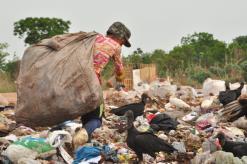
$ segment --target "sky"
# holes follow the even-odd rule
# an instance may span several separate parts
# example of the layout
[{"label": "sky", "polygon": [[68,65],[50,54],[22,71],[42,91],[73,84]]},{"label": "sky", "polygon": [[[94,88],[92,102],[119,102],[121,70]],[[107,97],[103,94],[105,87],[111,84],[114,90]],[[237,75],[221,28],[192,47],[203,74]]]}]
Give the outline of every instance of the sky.
[{"label": "sky", "polygon": [[25,49],[24,40],[13,35],[13,23],[21,19],[28,17],[53,17],[60,18],[71,21],[70,32],[87,31],[95,31],[104,34],[110,25],[116,21],[121,21],[129,28],[132,34],[130,40],[132,47],[130,48],[123,47],[122,52],[126,56],[135,50],[140,47],[145,52],[151,52],[156,49],[162,49],[167,52],[171,50],[174,46],[179,45],[182,37],[195,32],[207,32],[211,33],[218,39],[229,43],[236,37],[242,35],[247,35],[247,23],[246,19],[247,13],[247,0],[151,0],[126,0],[122,1],[112,0],[39,0],[2,0],[0,8],[0,43],[5,42],[9,44],[8,52],[15,53],[21,57]]}]

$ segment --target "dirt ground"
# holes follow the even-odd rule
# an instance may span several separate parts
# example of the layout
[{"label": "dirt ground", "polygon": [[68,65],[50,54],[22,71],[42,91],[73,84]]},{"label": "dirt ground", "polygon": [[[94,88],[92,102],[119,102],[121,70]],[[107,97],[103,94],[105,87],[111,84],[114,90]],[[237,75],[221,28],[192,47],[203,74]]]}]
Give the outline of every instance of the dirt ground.
[{"label": "dirt ground", "polygon": [[9,93],[0,93],[0,94],[8,100],[10,104],[16,104],[17,100],[17,93],[15,92],[11,92]]}]

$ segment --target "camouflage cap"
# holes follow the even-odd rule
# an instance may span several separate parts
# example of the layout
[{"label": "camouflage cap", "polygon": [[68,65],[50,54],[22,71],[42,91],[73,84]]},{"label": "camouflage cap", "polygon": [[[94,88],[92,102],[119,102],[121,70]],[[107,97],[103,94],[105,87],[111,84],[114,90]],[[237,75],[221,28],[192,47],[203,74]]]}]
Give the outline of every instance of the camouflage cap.
[{"label": "camouflage cap", "polygon": [[127,47],[131,47],[131,44],[129,43],[129,39],[131,35],[131,32],[130,31],[123,23],[119,22],[114,22],[109,28],[107,31],[107,35],[113,35],[121,39],[124,39],[125,41],[124,45]]}]

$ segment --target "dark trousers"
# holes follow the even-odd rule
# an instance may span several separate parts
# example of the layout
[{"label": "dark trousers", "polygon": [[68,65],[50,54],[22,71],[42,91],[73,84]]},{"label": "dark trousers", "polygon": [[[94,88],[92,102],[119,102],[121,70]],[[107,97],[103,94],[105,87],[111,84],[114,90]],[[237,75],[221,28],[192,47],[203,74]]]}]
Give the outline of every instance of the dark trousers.
[{"label": "dark trousers", "polygon": [[91,135],[94,131],[96,129],[100,127],[102,123],[101,119],[97,118],[93,118],[89,120],[88,119],[88,123],[87,121],[85,125],[84,123],[84,126],[89,136],[91,136]]},{"label": "dark trousers", "polygon": [[99,128],[102,124],[102,117],[100,117],[100,107],[97,107],[95,110],[87,114],[82,116],[81,119],[83,126],[86,130],[88,134],[89,139],[90,141],[91,135],[93,133],[95,129]]}]

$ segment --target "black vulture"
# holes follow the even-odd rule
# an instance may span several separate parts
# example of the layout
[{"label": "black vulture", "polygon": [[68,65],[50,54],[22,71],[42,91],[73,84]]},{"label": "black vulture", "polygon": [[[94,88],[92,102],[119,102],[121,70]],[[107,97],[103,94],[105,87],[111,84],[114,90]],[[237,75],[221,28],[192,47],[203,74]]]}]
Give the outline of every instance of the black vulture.
[{"label": "black vulture", "polygon": [[232,154],[236,157],[242,158],[240,157],[245,156],[247,155],[247,143],[243,142],[236,142],[227,140],[225,135],[223,135],[225,134],[221,132],[217,134],[215,138],[219,138],[218,139],[223,151],[234,153]]},{"label": "black vulture", "polygon": [[162,151],[168,153],[172,153],[176,151],[177,151],[174,147],[160,138],[157,137],[157,136],[150,132],[140,132],[134,127],[133,123],[134,119],[134,115],[132,111],[130,110],[126,112],[125,116],[127,117],[128,121],[127,127],[128,131],[127,139],[126,140],[128,147],[132,149],[136,154],[140,162],[141,161],[143,160],[143,154],[147,154],[153,157],[154,159],[156,156],[156,154],[154,153]]},{"label": "black vulture", "polygon": [[234,90],[230,90],[229,85],[229,83],[225,83],[226,87],[226,91],[221,91],[219,94],[218,98],[221,104],[222,103],[224,106],[235,100],[237,100],[237,99],[241,94],[241,90],[242,90],[244,86],[244,82],[241,82],[240,85],[240,87]]},{"label": "black vulture", "polygon": [[143,115],[146,103],[152,100],[151,99],[146,93],[143,93],[141,97],[141,101],[138,103],[134,103],[130,104],[117,108],[111,110],[110,113],[112,113],[119,116],[123,116],[127,111],[131,110],[134,114],[134,118],[138,117],[139,116]]}]

